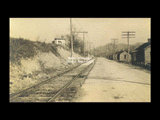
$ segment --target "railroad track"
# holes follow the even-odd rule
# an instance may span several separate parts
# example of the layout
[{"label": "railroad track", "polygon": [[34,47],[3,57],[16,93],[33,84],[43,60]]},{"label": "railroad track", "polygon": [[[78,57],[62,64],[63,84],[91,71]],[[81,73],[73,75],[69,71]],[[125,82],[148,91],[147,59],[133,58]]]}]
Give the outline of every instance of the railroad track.
[{"label": "railroad track", "polygon": [[87,77],[89,73],[93,67],[96,61],[97,60],[92,60],[86,63],[80,64],[70,69],[44,81],[31,87],[20,92],[10,96],[10,102],[49,102],[66,101],[70,101],[70,100],[74,95],[76,92],[77,87],[81,87]]}]

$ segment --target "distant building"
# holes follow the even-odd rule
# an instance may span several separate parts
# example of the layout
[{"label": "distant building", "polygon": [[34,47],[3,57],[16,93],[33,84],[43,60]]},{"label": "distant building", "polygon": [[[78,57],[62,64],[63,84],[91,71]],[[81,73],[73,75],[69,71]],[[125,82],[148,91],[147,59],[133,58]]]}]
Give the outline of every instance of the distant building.
[{"label": "distant building", "polygon": [[151,62],[151,42],[150,44],[151,40],[152,39],[148,39],[148,42],[143,44],[137,48],[133,51],[132,52],[132,63],[135,64],[146,65],[146,64]]},{"label": "distant building", "polygon": [[61,38],[55,38],[54,41],[51,42],[54,44],[58,44],[64,46],[66,45],[66,41],[64,37],[62,35]]},{"label": "distant building", "polygon": [[115,54],[115,58],[117,61],[126,62],[127,62],[128,58],[129,55],[129,62],[131,62],[131,54],[128,55],[128,52],[124,50],[120,50],[122,51],[117,51]]},{"label": "distant building", "polygon": [[112,53],[108,53],[106,56],[106,58],[111,59],[109,60],[113,60],[113,54]]}]

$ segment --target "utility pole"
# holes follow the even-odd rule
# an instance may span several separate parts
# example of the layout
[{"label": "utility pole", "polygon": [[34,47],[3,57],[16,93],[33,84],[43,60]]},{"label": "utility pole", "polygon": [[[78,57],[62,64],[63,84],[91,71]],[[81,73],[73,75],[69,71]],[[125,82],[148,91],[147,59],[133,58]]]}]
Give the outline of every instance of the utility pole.
[{"label": "utility pole", "polygon": [[71,59],[73,56],[73,42],[72,29],[72,18],[70,18],[70,30],[71,42]]},{"label": "utility pole", "polygon": [[91,53],[91,46],[93,43],[94,42],[90,42],[90,55]]},{"label": "utility pole", "polygon": [[115,61],[115,50],[116,52],[115,47],[115,42],[116,44],[118,40],[119,39],[115,38],[110,39],[113,40],[113,58]]},{"label": "utility pole", "polygon": [[127,38],[128,46],[128,50],[127,61],[129,64],[129,50],[130,52],[129,43],[129,38],[135,38],[135,35],[134,37],[135,34],[129,34],[131,33],[135,33],[135,31],[122,31],[122,33],[125,33],[121,35],[125,37],[121,37],[123,38]]},{"label": "utility pole", "polygon": [[[90,56],[91,54],[91,44],[94,42],[87,42],[88,44],[88,54],[89,52],[90,51]],[[90,50],[89,49],[90,46]]]},{"label": "utility pole", "polygon": [[84,41],[85,37],[84,34],[89,32],[85,31],[80,31],[78,32],[74,31],[74,33],[83,33],[83,55],[85,55],[85,45]]},{"label": "utility pole", "polygon": [[89,42],[87,42],[87,58],[89,55]]},{"label": "utility pole", "polygon": [[109,43],[108,46],[108,51],[110,55],[111,52],[111,43]]},{"label": "utility pole", "polygon": [[95,45],[93,46],[94,52],[94,58],[95,56]]}]

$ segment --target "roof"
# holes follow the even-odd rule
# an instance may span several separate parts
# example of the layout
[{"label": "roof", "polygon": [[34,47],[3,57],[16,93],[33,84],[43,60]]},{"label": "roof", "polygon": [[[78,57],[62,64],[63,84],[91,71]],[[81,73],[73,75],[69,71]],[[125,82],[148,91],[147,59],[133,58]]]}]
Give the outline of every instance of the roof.
[{"label": "roof", "polygon": [[114,54],[121,54],[123,52],[128,52],[125,50],[120,50],[122,51],[118,51]]},{"label": "roof", "polygon": [[130,52],[132,53],[137,52],[139,50],[134,50],[132,51]]},{"label": "roof", "polygon": [[55,38],[55,40],[66,40],[63,38]]},{"label": "roof", "polygon": [[121,54],[123,52],[127,52],[125,50],[123,51],[119,51],[118,54]]},{"label": "roof", "polygon": [[151,44],[147,42],[147,43],[142,44],[142,45],[135,49],[136,50],[143,50]]},{"label": "roof", "polygon": [[152,46],[148,45],[145,49],[145,50],[150,47]]},{"label": "roof", "polygon": [[[128,55],[128,50],[120,50],[122,51],[116,51],[118,52],[114,53],[118,55],[124,52],[126,52]],[[129,51],[129,54],[131,54],[131,51]]]}]

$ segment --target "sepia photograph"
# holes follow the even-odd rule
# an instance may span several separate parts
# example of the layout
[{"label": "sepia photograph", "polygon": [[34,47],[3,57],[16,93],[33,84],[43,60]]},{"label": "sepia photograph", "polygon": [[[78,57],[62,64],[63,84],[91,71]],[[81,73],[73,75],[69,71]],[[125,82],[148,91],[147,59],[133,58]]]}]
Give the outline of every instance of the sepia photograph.
[{"label": "sepia photograph", "polygon": [[135,103],[140,102],[151,102],[151,18],[74,18],[29,18],[16,18],[10,17],[9,20],[9,103],[46,103],[67,102],[72,103],[89,102],[91,103],[104,102],[120,103],[127,102]]}]

